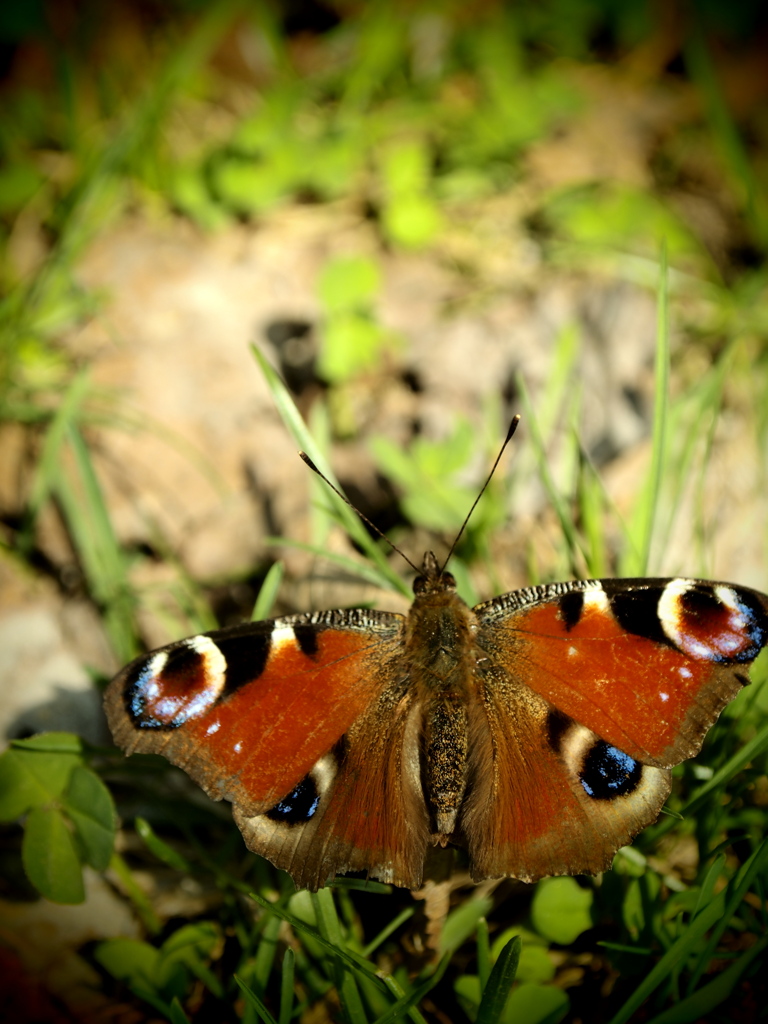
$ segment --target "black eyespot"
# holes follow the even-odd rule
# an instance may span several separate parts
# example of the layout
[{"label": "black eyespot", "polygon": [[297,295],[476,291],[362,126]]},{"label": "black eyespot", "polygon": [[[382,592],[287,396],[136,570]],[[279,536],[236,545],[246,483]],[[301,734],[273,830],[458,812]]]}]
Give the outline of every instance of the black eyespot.
[{"label": "black eyespot", "polygon": [[266,816],[275,821],[290,825],[302,824],[308,822],[316,812],[320,801],[320,796],[311,775],[307,775],[297,786],[294,790],[266,812]]},{"label": "black eyespot", "polygon": [[639,784],[642,773],[642,765],[623,752],[601,740],[591,747],[586,756],[579,777],[582,785],[587,794],[597,800],[609,800],[631,793]]}]

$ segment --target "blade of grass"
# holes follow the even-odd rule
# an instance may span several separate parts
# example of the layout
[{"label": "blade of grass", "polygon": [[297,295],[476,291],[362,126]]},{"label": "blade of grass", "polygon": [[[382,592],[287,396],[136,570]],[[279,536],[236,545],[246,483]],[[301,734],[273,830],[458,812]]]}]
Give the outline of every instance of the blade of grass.
[{"label": "blade of grass", "polygon": [[[680,936],[669,948],[650,972],[611,1020],[609,1024],[625,1024],[648,998],[701,943],[706,933],[720,922],[723,928],[727,926],[733,911],[767,858],[768,839],[761,846],[742,867],[729,887],[714,896],[708,906],[702,908]],[[703,956],[699,961],[706,968],[709,958],[704,962]]]},{"label": "blade of grass", "polygon": [[282,967],[279,1019],[279,1024],[290,1024],[293,1009],[294,997],[295,965],[295,954],[290,947],[285,950]]},{"label": "blade of grass", "polygon": [[583,575],[583,569],[586,559],[582,550],[567,506],[555,484],[549,469],[546,450],[531,403],[528,391],[522,376],[518,373],[516,380],[526,423],[529,429],[537,461],[538,471],[549,499],[557,516],[567,548],[572,571],[576,575]]},{"label": "blade of grass", "polygon": [[745,864],[734,880],[729,885],[727,891],[728,897],[722,918],[715,925],[704,949],[698,957],[698,963],[688,983],[687,992],[691,995],[713,956],[722,935],[753,881],[768,863],[768,839],[766,839]]},{"label": "blade of grass", "polygon": [[451,954],[446,954],[439,963],[433,974],[424,982],[413,989],[410,993],[402,995],[390,1008],[387,1012],[376,1019],[374,1024],[393,1024],[405,1014],[415,1009],[417,1005],[440,981],[451,961]]},{"label": "blade of grass", "polygon": [[138,642],[133,623],[134,603],[129,584],[124,555],[115,535],[103,495],[86,445],[78,429],[70,423],[67,433],[68,448],[73,453],[75,474],[72,481],[66,472],[59,475],[56,493],[92,593],[97,601],[104,606],[106,626],[119,661],[128,662],[138,652]]},{"label": "blade of grass", "polygon": [[622,561],[621,576],[647,576],[660,495],[660,491],[666,463],[667,445],[667,430],[669,407],[669,377],[670,361],[668,295],[669,291],[667,250],[665,242],[661,248],[657,297],[657,332],[651,462],[646,486],[638,505],[638,512],[632,531],[633,546]]},{"label": "blade of grass", "polygon": [[278,561],[271,566],[266,575],[258,594],[251,616],[251,621],[257,621],[268,618],[271,614],[284,573],[284,566],[282,562]]},{"label": "blade of grass", "polygon": [[[265,544],[290,547],[300,550],[304,550],[323,560],[343,568],[352,578],[356,577],[381,588],[386,586],[386,581],[383,581],[379,570],[365,562],[359,562],[347,556],[318,547],[314,545],[277,537],[268,537],[264,539]],[[412,598],[412,593],[408,590],[408,596]]]},{"label": "blade of grass", "polygon": [[736,961],[717,975],[714,979],[695,992],[652,1019],[648,1024],[694,1024],[706,1019],[710,1019],[715,1008],[722,1005],[732,994],[734,989],[752,963],[768,946],[768,936],[764,935]]},{"label": "blade of grass", "polygon": [[[681,817],[692,817],[704,803],[710,799],[712,793],[723,789],[729,780],[736,775],[748,764],[763,754],[768,747],[768,724],[766,724],[754,737],[736,751],[721,768],[716,771],[711,778],[700,787],[680,812]],[[659,838],[676,825],[676,819],[666,818],[656,826],[656,834]]]},{"label": "blade of grass", "polygon": [[403,910],[384,927],[371,942],[366,945],[362,950],[362,955],[368,957],[391,935],[403,924],[412,917],[415,911],[415,907],[410,907]]},{"label": "blade of grass", "polygon": [[234,979],[237,984],[256,1011],[261,1019],[266,1024],[278,1024],[278,1022],[271,1014],[264,1003],[250,987],[240,978],[235,974]]},{"label": "blade of grass", "polygon": [[[324,888],[312,894],[312,901],[315,911],[319,930],[331,946],[338,949],[346,945],[343,935],[332,892],[330,889]],[[335,976],[336,986],[342,1005],[352,1024],[367,1024],[367,1019],[355,977],[338,959],[334,958],[332,964]]]},{"label": "blade of grass", "polygon": [[[335,486],[339,485],[326,458],[314,441],[287,389],[276,372],[256,346],[252,346],[252,351],[264,377],[279,413],[289,432],[301,449],[306,452],[317,467]],[[392,569],[378,545],[370,536],[357,516],[337,495],[328,489],[327,499],[334,509],[348,534],[377,567],[392,588],[410,597],[410,590],[397,573]]]},{"label": "blade of grass", "polygon": [[481,991],[485,990],[492,968],[490,953],[489,931],[487,919],[484,917],[478,922],[476,943],[477,947],[477,968]]},{"label": "blade of grass", "polygon": [[500,1020],[517,973],[522,947],[522,938],[517,934],[504,947],[494,965],[483,992],[475,1024],[496,1024]]},{"label": "blade of grass", "polygon": [[333,956],[338,958],[354,970],[361,971],[366,975],[374,979],[378,978],[375,966],[361,956],[348,949],[337,947],[327,940],[318,929],[306,923],[277,904],[271,903],[254,891],[249,889],[248,895],[260,906],[279,916],[283,920],[296,930],[311,936]]},{"label": "blade of grass", "polygon": [[82,371],[75,376],[67,390],[47,430],[40,455],[36,466],[28,504],[28,515],[31,522],[36,518],[43,504],[53,492],[61,470],[62,450],[68,436],[70,427],[77,423],[81,413],[81,407],[89,388],[89,375],[87,371]]}]

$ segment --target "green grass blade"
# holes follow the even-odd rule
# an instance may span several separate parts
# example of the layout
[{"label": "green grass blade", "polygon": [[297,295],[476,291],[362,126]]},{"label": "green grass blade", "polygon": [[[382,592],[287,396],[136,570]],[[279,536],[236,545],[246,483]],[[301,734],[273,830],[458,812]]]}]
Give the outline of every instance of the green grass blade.
[{"label": "green grass blade", "polygon": [[284,566],[282,562],[278,561],[271,566],[267,573],[257,596],[251,616],[251,621],[258,621],[270,617],[284,574]]},{"label": "green grass blade", "polygon": [[264,1003],[254,991],[241,979],[236,974],[234,977],[235,981],[242,991],[245,996],[247,1001],[253,1006],[262,1021],[266,1024],[278,1024],[278,1022],[271,1014]]},{"label": "green grass blade", "polygon": [[293,1012],[295,971],[295,954],[290,947],[285,950],[282,967],[279,1024],[290,1024]]},{"label": "green grass blade", "polygon": [[81,407],[89,388],[89,376],[87,371],[82,371],[75,376],[56,412],[48,428],[36,467],[28,504],[28,510],[31,521],[36,517],[45,501],[53,492],[61,472],[62,452],[71,427],[77,423],[81,413]]},{"label": "green grass blade", "polygon": [[722,915],[725,905],[724,893],[720,893],[712,901],[696,918],[670,947],[611,1020],[609,1024],[626,1024],[645,1001],[673,972],[698,945],[706,933]]},{"label": "green grass blade", "polygon": [[488,982],[484,989],[475,1024],[498,1024],[505,1007],[513,983],[516,975],[522,948],[522,938],[518,935],[512,938],[504,947],[492,969]]},{"label": "green grass blade", "polygon": [[363,948],[362,955],[368,957],[391,935],[403,924],[412,917],[415,912],[415,907],[410,907],[403,910],[386,925],[377,935],[374,939]]},{"label": "green grass blade", "polygon": [[478,922],[476,943],[477,947],[477,953],[478,975],[480,982],[481,991],[485,990],[492,968],[490,952],[489,929],[487,919],[484,917]]},{"label": "green grass blade", "polygon": [[667,431],[669,411],[669,383],[670,361],[669,332],[669,295],[667,251],[665,243],[661,250],[657,299],[657,337],[655,367],[654,408],[651,461],[647,485],[639,500],[637,524],[634,533],[636,556],[630,551],[622,566],[622,575],[635,576],[647,576],[651,557],[651,548],[667,454]]},{"label": "green grass blade", "polygon": [[575,575],[583,575],[581,568],[585,561],[569,510],[559,491],[549,470],[546,450],[533,409],[528,391],[522,376],[518,374],[516,380],[524,413],[524,422],[528,426],[537,461],[538,470],[548,496],[557,516],[567,549],[572,571]]},{"label": "green grass blade", "polygon": [[[289,432],[301,450],[306,452],[318,468],[335,487],[339,485],[327,460],[313,439],[287,389],[274,369],[257,347],[251,347],[278,410]],[[392,568],[376,542],[370,536],[358,517],[344,501],[328,489],[327,499],[334,509],[348,534],[361,548],[376,566],[392,588],[410,597],[409,588]]]},{"label": "green grass blade", "polygon": [[698,964],[688,984],[688,994],[692,993],[714,954],[721,937],[754,880],[768,865],[768,838],[761,845],[745,863],[726,891],[728,895],[724,913],[713,929],[704,949],[698,958]]},{"label": "green grass blade", "polygon": [[729,999],[733,991],[755,959],[762,954],[768,946],[768,936],[764,935],[736,961],[718,974],[715,978],[700,989],[652,1019],[648,1024],[692,1024],[712,1018],[713,1011]]},{"label": "green grass blade", "polygon": [[71,480],[69,474],[63,472],[57,481],[56,493],[93,596],[104,608],[105,624],[119,661],[126,662],[134,657],[138,649],[137,637],[133,627],[134,607],[124,555],[115,535],[104,498],[86,445],[78,429],[71,423],[67,432],[68,446],[74,457],[74,472]]},{"label": "green grass blade", "polygon": [[[307,543],[276,537],[266,537],[264,543],[277,546],[285,546],[306,551],[325,561],[338,566],[347,572],[352,578],[356,578],[372,584],[376,587],[390,589],[377,568],[365,562],[357,561],[350,557]],[[408,597],[412,598],[414,594],[408,589]]]},{"label": "green grass blade", "polygon": [[446,954],[439,963],[433,974],[424,982],[414,988],[411,992],[400,997],[390,1008],[387,1012],[376,1019],[374,1024],[393,1024],[416,1007],[419,1002],[438,984],[450,963],[451,959],[450,954]]}]

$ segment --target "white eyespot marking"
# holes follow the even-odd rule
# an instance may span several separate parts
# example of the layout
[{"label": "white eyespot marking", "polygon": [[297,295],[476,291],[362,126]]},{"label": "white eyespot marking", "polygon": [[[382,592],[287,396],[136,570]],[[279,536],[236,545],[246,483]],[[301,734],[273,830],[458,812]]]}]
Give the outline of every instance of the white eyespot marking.
[{"label": "white eyespot marking", "polygon": [[721,653],[729,657],[737,654],[745,648],[745,639],[751,636],[752,619],[746,611],[737,594],[732,588],[722,584],[715,587],[715,594],[721,604],[729,613],[727,628],[721,631],[718,637],[718,648]]},{"label": "white eyespot marking", "polygon": [[658,602],[657,611],[660,623],[668,639],[680,650],[692,658],[699,660],[711,660],[713,653],[711,645],[703,642],[692,634],[690,629],[686,629],[685,610],[682,599],[695,586],[690,580],[676,579],[670,581],[664,588]]},{"label": "white eyespot marking", "polygon": [[166,665],[168,660],[168,652],[164,651],[159,651],[147,661],[139,678],[139,685],[144,696],[149,700],[154,700],[158,698],[159,694],[158,679]]},{"label": "white eyespot marking", "polygon": [[335,758],[330,754],[326,754],[317,761],[311,772],[312,777],[317,789],[318,793],[321,797],[326,793],[332,784],[335,777],[337,768]]},{"label": "white eyespot marking", "polygon": [[573,646],[569,646],[567,653],[569,657],[573,657],[575,656],[579,653],[577,648]]},{"label": "white eyespot marking", "polygon": [[685,679],[689,679],[692,677],[692,673],[690,669],[686,666],[681,666],[678,670],[678,674]]},{"label": "white eyespot marking", "polygon": [[602,586],[596,586],[583,591],[583,601],[582,616],[591,611],[610,613],[610,602]]},{"label": "white eyespot marking", "polygon": [[737,594],[732,588],[722,584],[714,588],[715,595],[722,605],[732,613],[733,617],[731,624],[733,628],[744,629],[749,626],[749,619],[745,614],[743,605],[740,602]]},{"label": "white eyespot marking", "polygon": [[239,742],[235,743],[233,749],[235,753],[241,753],[242,749],[242,741],[237,741]]},{"label": "white eyespot marking", "polygon": [[281,647],[286,644],[296,645],[296,637],[293,627],[289,625],[275,625],[271,635],[271,640],[272,650],[276,651]]},{"label": "white eyespot marking", "polygon": [[665,692],[661,691],[660,690],[659,696],[662,702],[665,702],[669,700],[669,694]]},{"label": "white eyespot marking", "polygon": [[196,635],[183,642],[202,658],[206,689],[205,695],[206,705],[218,699],[224,689],[226,678],[226,659],[215,642],[205,635]]},{"label": "white eyespot marking", "polygon": [[221,723],[218,719],[209,725],[206,730],[206,735],[213,735],[221,728]]}]

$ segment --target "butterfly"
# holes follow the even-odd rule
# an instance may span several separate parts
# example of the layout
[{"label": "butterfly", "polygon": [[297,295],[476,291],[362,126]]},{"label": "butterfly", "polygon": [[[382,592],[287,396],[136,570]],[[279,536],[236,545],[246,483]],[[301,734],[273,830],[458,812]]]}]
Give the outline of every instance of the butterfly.
[{"label": "butterfly", "polygon": [[513,591],[471,608],[457,595],[454,577],[428,551],[415,581],[413,603],[407,615],[358,609],[296,614],[209,632],[178,641],[134,661],[111,682],[105,696],[106,713],[116,743],[127,752],[159,753],[186,771],[214,800],[227,799],[248,847],[291,874],[297,886],[316,890],[338,874],[353,871],[415,890],[423,881],[425,859],[432,846],[465,846],[473,880],[508,876],[530,882],[545,876],[603,872],[617,850],[656,819],[670,790],[670,767],[698,753],[707,730],[748,680],[748,667],[768,640],[768,596],[742,586],[691,579],[603,579],[556,583]]}]

